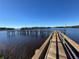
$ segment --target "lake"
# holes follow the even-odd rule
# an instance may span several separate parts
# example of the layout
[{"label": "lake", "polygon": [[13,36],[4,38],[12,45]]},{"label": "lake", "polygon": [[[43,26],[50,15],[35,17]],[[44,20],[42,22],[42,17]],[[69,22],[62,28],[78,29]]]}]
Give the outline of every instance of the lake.
[{"label": "lake", "polygon": [[[50,34],[50,32],[42,32],[44,31],[38,32],[31,32],[27,33],[26,31],[0,31],[0,54],[1,54],[5,56],[5,59],[31,59],[31,58],[34,54],[37,48],[38,50],[45,41]],[[79,44],[79,28],[64,28],[66,29],[62,28],[55,28],[51,29],[48,30],[59,30],[64,31],[64,29],[67,36],[68,36],[77,43]]]},{"label": "lake", "polygon": [[79,28],[54,28],[50,30],[57,30],[64,31],[66,35],[77,43],[79,44]]},{"label": "lake", "polygon": [[66,35],[67,35],[73,40],[77,43],[79,44],[79,28],[74,28],[76,29],[71,28],[67,28],[69,29],[66,29]]},{"label": "lake", "polygon": [[36,49],[39,49],[41,46],[45,41],[49,35],[51,33],[47,32],[41,32],[43,31],[37,32],[33,32],[19,31],[0,31],[0,54],[4,55],[5,59],[31,59],[31,58],[34,54]]}]

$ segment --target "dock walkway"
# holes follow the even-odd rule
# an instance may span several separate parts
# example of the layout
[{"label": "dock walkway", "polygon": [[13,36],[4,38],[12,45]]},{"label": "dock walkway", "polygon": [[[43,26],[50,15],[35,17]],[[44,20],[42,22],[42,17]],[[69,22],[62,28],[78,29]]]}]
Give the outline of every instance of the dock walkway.
[{"label": "dock walkway", "polygon": [[[53,32],[54,33],[49,36],[49,37],[46,41],[36,52],[32,59],[79,59],[79,45],[76,42],[66,36],[67,36],[59,31],[55,31]],[[43,54],[43,52],[45,53]],[[47,50],[46,47],[47,47]],[[44,50],[46,50],[44,51]],[[46,54],[44,55],[44,54]],[[49,44],[48,44],[49,43]],[[48,47],[47,46],[48,46]],[[45,52],[46,51],[46,52]],[[43,58],[44,57],[44,58]]]},{"label": "dock walkway", "polygon": [[63,46],[58,36],[58,33],[56,32],[54,32],[53,38],[52,38],[48,49],[47,54],[45,58],[46,59],[67,59],[67,57],[64,50]]}]

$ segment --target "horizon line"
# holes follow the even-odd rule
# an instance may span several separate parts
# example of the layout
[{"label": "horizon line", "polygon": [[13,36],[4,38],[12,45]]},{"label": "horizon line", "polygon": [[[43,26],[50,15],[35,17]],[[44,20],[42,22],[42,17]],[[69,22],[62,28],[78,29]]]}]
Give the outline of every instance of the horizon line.
[{"label": "horizon line", "polygon": [[57,25],[53,26],[25,26],[17,27],[19,26],[15,27],[17,26],[10,27],[12,26],[0,26],[0,28],[23,28],[28,27],[26,28],[38,27],[60,27],[71,26],[79,26],[79,25],[63,25],[65,26],[60,25],[56,26]]}]

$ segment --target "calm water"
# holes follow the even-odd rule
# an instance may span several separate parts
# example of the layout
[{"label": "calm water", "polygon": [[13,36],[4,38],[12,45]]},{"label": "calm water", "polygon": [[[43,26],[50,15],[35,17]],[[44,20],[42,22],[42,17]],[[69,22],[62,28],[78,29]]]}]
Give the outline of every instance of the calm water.
[{"label": "calm water", "polygon": [[67,28],[69,29],[66,29],[66,35],[67,35],[73,40],[77,43],[79,44],[79,28],[73,28],[75,29],[71,28]]},{"label": "calm water", "polygon": [[79,28],[54,28],[50,30],[56,30],[65,31],[66,35],[77,43],[79,44]]},{"label": "calm water", "polygon": [[[5,57],[5,59],[31,59],[31,58],[34,54],[36,49],[38,49],[45,41],[49,35],[51,33],[47,32],[31,32],[27,33],[26,31],[0,31],[0,54],[3,54]],[[61,31],[66,30],[66,35],[68,36],[77,43],[79,44],[79,28],[65,28],[67,29],[61,28],[54,28],[50,30],[63,30]]]},{"label": "calm water", "polygon": [[34,54],[36,49],[38,49],[44,42],[49,35],[49,32],[31,32],[27,33],[26,31],[0,31],[0,54],[3,54],[5,57],[5,59],[31,59],[31,58]]}]

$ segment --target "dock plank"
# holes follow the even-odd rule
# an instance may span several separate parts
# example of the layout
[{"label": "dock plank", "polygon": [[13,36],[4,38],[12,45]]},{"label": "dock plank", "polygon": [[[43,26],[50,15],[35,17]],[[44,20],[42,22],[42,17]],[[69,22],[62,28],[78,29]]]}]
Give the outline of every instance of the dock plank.
[{"label": "dock plank", "polygon": [[46,55],[45,59],[67,59],[67,57],[65,53],[64,49],[61,43],[59,38],[58,37],[57,32],[54,32],[53,38],[52,38],[47,52]]}]

